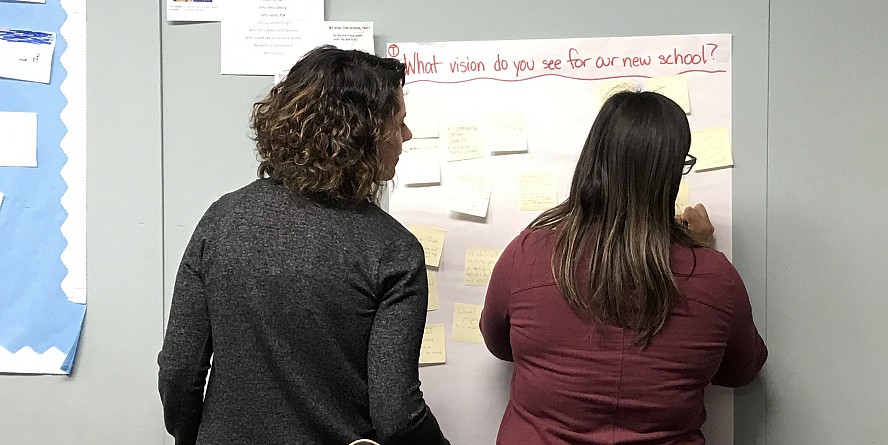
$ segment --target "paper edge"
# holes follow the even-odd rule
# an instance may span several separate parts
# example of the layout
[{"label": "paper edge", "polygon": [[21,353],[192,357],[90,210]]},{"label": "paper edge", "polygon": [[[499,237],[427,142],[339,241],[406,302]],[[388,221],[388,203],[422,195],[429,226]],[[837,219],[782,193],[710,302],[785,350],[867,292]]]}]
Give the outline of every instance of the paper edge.
[{"label": "paper edge", "polygon": [[68,272],[60,286],[70,302],[86,305],[86,121],[86,0],[61,0],[61,5],[67,15],[67,19],[60,29],[60,33],[66,42],[67,48],[60,57],[60,62],[67,72],[67,76],[61,85],[60,89],[67,102],[60,115],[61,119],[67,130],[59,146],[68,158],[61,170],[61,176],[68,186],[61,199],[61,204],[67,215],[61,226],[61,231],[67,243],[60,257]]},{"label": "paper edge", "polygon": [[51,347],[42,353],[38,353],[28,346],[26,346],[13,353],[0,346],[0,373],[65,375],[70,373],[63,370],[62,367],[68,356],[56,347]]}]

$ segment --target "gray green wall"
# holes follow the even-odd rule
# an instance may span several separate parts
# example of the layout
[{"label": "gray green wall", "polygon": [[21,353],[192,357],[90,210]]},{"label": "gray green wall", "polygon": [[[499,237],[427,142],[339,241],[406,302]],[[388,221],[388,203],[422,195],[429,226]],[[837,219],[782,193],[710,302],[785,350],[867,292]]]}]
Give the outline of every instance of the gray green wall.
[{"label": "gray green wall", "polygon": [[[634,1],[430,1],[327,0],[327,20],[373,20],[379,54],[385,42],[554,38],[709,33],[733,33],[734,261],[748,285],[757,322],[772,351],[762,379],[735,394],[735,443],[777,445],[888,444],[888,306],[888,198],[888,152],[881,128],[888,120],[888,51],[884,42],[888,3],[876,1]],[[164,318],[176,265],[193,226],[207,205],[219,195],[252,179],[255,162],[246,128],[250,104],[272,84],[270,78],[219,76],[219,24],[169,24],[163,21],[161,0],[121,0],[114,2],[88,1],[88,271],[89,305],[74,374],[70,377],[0,376],[0,444],[164,444],[164,434],[156,388],[154,359],[161,343]]]}]

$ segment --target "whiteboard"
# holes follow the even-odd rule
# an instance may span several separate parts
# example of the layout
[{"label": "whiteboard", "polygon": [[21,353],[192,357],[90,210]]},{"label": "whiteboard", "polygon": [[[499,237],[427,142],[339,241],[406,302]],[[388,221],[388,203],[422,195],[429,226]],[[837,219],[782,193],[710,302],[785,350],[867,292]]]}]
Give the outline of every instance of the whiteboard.
[{"label": "whiteboard", "polygon": [[[652,80],[679,76],[686,80],[690,109],[688,117],[692,131],[714,128],[731,128],[731,35],[707,35],[422,43],[394,43],[386,46],[388,56],[402,60],[408,69],[405,91],[408,125],[420,129],[415,140],[405,143],[405,154],[417,147],[436,147],[440,169],[440,183],[415,186],[401,182],[405,172],[398,172],[388,203],[390,213],[405,225],[419,224],[447,230],[441,257],[436,273],[441,308],[428,312],[428,324],[445,324],[446,363],[421,367],[422,389],[446,436],[454,443],[477,445],[493,443],[507,399],[512,365],[493,358],[482,344],[452,341],[453,306],[458,303],[482,304],[487,287],[464,285],[466,249],[474,247],[503,249],[539,212],[520,210],[519,176],[523,173],[554,172],[559,202],[566,198],[575,163],[602,100],[601,94],[616,82],[628,82],[644,90]],[[479,129],[481,144],[488,150],[496,116],[519,115],[524,123],[526,150],[507,153],[486,153],[480,158],[452,161],[450,129],[475,125]],[[731,257],[731,168],[692,173],[687,178],[692,202],[705,202],[719,237],[718,248]],[[707,423],[703,430],[711,444],[733,442],[733,403],[730,389],[707,388]],[[453,211],[453,200],[460,201],[456,179],[469,174],[490,179],[490,198],[485,217]],[[418,137],[435,135],[430,121],[438,126],[437,137]]]}]

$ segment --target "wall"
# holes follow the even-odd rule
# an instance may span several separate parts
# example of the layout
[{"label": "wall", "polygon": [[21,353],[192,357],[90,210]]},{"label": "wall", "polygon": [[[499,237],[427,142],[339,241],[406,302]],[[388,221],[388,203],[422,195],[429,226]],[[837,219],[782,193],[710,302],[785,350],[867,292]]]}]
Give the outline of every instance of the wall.
[{"label": "wall", "polygon": [[[377,52],[383,55],[386,42],[523,39],[709,33],[732,33],[734,37],[733,133],[736,164],[734,190],[735,259],[753,295],[756,313],[763,314],[764,277],[764,213],[767,106],[767,65],[768,3],[761,0],[738,5],[733,2],[670,2],[644,1],[633,4],[631,13],[606,1],[523,2],[519,5],[509,1],[398,2],[383,0],[327,0],[326,15],[327,20],[373,21]],[[178,261],[196,222],[209,204],[224,193],[239,187],[255,177],[255,160],[247,126],[250,107],[272,84],[268,77],[219,76],[219,24],[164,24],[162,28],[163,62],[164,182],[164,269],[168,307]],[[729,441],[733,427],[730,391],[713,388],[708,397],[710,406],[718,406],[706,428],[706,433],[717,441]],[[449,385],[447,381],[425,380],[427,390]],[[489,414],[491,424],[498,421],[499,413]]]},{"label": "wall", "polygon": [[888,3],[866,0],[847,3],[816,2],[816,8],[800,2],[772,2],[770,59],[767,212],[767,328],[771,355],[764,378],[750,396],[761,399],[742,409],[747,413],[762,412],[761,432],[740,423],[738,431],[756,432],[737,443],[786,444],[888,444],[888,309],[888,276],[884,252],[888,252],[888,154],[882,129],[888,120],[888,56],[884,40],[884,24],[888,16]]},{"label": "wall", "polygon": [[163,296],[161,247],[163,240],[161,227],[162,203],[160,84],[159,0],[111,2],[87,2],[88,27],[87,62],[88,67],[87,264],[88,306],[74,371],[70,377],[0,375],[0,445],[59,444],[161,444],[164,436],[157,393],[155,358],[162,339]]},{"label": "wall", "polygon": [[[387,41],[420,41],[618,36],[723,32],[734,33],[734,259],[749,288],[757,320],[772,350],[763,380],[735,393],[736,444],[888,444],[888,387],[882,381],[888,370],[888,300],[885,267],[888,180],[883,175],[888,159],[879,135],[888,109],[888,65],[882,30],[888,5],[873,0],[844,3],[789,1],[641,1],[625,4],[601,1],[520,2],[492,1],[415,2],[327,0],[328,20],[374,20],[379,54]],[[88,260],[89,307],[74,375],[70,378],[2,376],[0,391],[9,402],[0,407],[0,444],[157,444],[164,443],[153,363],[161,341],[163,308],[180,254],[201,212],[219,195],[253,178],[255,162],[246,130],[250,104],[270,86],[270,78],[219,77],[219,24],[169,25],[159,16],[160,0],[89,3]]]}]

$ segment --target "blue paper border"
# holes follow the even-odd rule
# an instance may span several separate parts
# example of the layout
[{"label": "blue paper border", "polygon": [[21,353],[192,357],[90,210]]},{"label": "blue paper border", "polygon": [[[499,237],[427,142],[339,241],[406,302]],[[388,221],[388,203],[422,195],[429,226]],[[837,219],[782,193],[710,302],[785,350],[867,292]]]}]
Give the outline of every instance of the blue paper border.
[{"label": "blue paper border", "polygon": [[59,60],[68,45],[59,31],[68,16],[58,0],[48,0],[46,4],[26,3],[0,3],[0,28],[57,33],[50,84],[20,81],[0,78],[0,111],[23,112],[36,112],[38,124],[37,151],[38,166],[34,168],[18,167],[0,167],[0,190],[5,196],[0,211],[0,320],[0,345],[12,353],[26,346],[41,354],[53,346],[68,355],[66,372],[70,372],[86,309],[84,305],[69,302],[60,284],[68,272],[60,257],[67,244],[60,227],[68,215],[59,201],[67,188],[60,171],[68,159],[59,145],[67,130],[59,117],[67,102],[59,89],[67,74]]}]

